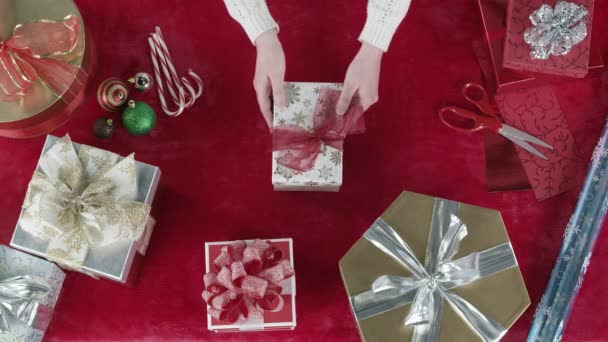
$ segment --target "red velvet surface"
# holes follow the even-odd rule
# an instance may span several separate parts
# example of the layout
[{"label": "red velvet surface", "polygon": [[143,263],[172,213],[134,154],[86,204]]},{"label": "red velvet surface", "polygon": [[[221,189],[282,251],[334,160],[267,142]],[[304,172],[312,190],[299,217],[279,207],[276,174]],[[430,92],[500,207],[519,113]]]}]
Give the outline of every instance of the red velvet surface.
[{"label": "red velvet surface", "polygon": [[[134,151],[138,160],[158,165],[164,171],[153,212],[158,221],[138,284],[133,289],[72,273],[68,274],[53,323],[47,333],[47,341],[357,341],[359,337],[339,275],[338,260],[402,190],[415,191],[501,210],[533,302],[503,341],[524,341],[536,305],[544,289],[561,243],[561,237],[578,194],[576,190],[538,203],[531,192],[487,193],[481,135],[466,136],[447,129],[436,118],[436,110],[446,104],[464,105],[459,89],[467,81],[480,81],[480,73],[470,42],[481,34],[481,26],[474,0],[416,0],[384,60],[379,103],[367,113],[368,132],[348,139],[345,148],[345,183],[340,193],[274,193],[271,184],[271,142],[251,86],[256,53],[239,26],[229,18],[222,1],[128,1],[76,0],[97,44],[99,68],[84,105],[67,125],[54,133],[61,135],[69,132],[74,140],[124,154]],[[204,265],[203,242],[253,238],[294,238],[298,326],[294,332],[243,333],[220,335],[207,331],[205,309],[202,299]],[[90,131],[94,119],[105,114],[98,106],[94,95],[97,86],[105,77],[127,77],[138,71],[152,71],[146,38],[156,25],[161,25],[179,71],[191,67],[204,77],[207,91],[195,107],[178,118],[159,117],[158,126],[148,137],[131,137],[122,129],[108,142],[95,138]],[[269,0],[271,10],[281,25],[281,37],[287,56],[287,81],[340,81],[359,44],[356,39],[365,21],[365,1],[327,0],[287,1]],[[596,79],[575,81],[559,88],[557,92],[580,150],[579,185],[608,109],[608,75]],[[45,138],[26,140],[0,139],[0,186],[0,243],[9,243],[28,183]],[[563,340],[568,341],[608,341],[605,289],[608,233],[603,232]],[[596,16],[608,14],[608,2],[598,0]],[[154,93],[139,95],[160,110]],[[606,31],[606,21],[596,30]]]}]

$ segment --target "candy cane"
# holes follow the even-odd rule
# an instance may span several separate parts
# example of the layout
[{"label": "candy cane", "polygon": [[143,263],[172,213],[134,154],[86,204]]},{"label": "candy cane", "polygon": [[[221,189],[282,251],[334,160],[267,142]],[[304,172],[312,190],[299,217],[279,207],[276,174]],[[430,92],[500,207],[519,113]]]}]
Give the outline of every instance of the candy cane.
[{"label": "candy cane", "polygon": [[[188,73],[197,85],[199,89],[195,90],[190,81],[185,76],[180,79],[176,71],[169,51],[165,42],[160,28],[156,27],[154,32],[148,40],[150,47],[151,55],[158,92],[163,111],[170,116],[178,116],[182,114],[184,110],[193,106],[195,102],[203,93],[203,80],[189,68]],[[164,83],[166,83],[168,92],[174,103],[178,108],[172,111],[167,104],[164,92],[165,88]]]},{"label": "candy cane", "polygon": [[[153,50],[156,54],[158,60],[160,60],[164,75],[166,79],[169,92],[173,98],[174,103],[178,104],[180,108],[174,116],[181,114],[183,108],[188,108],[192,106],[197,98],[202,94],[202,82],[198,76],[190,70],[190,75],[196,80],[200,90],[196,93],[186,78],[182,78],[182,82],[188,90],[190,94],[185,94],[182,85],[173,65],[171,58],[159,28],[156,32],[152,37],[154,43]],[[179,94],[175,94],[174,87],[177,88]],[[162,74],[156,78],[162,78]]]}]

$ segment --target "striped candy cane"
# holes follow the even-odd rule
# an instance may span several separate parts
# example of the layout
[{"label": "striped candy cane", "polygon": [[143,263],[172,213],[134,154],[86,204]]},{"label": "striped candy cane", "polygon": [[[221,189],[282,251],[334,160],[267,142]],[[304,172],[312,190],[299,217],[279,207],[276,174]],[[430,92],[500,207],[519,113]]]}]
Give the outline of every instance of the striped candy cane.
[{"label": "striped candy cane", "polygon": [[[169,51],[165,42],[160,28],[156,26],[155,31],[148,39],[158,92],[163,111],[168,115],[174,117],[181,115],[185,109],[190,108],[203,93],[203,80],[189,68],[188,73],[197,85],[199,89],[195,90],[189,80],[185,76],[180,79],[176,71]],[[164,82],[173,102],[178,108],[172,111],[167,104],[164,93],[165,89]]]}]

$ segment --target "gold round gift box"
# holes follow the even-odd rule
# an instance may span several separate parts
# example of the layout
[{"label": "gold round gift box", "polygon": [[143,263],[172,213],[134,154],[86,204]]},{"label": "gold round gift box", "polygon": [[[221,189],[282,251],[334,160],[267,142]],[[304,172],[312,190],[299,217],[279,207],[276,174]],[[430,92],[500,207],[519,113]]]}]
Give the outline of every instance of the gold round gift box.
[{"label": "gold round gift box", "polygon": [[[12,138],[27,138],[42,135],[50,132],[68,121],[72,114],[83,101],[86,82],[72,82],[69,91],[75,95],[73,100],[66,101],[61,98],[61,94],[55,94],[38,79],[20,100],[12,102],[0,102],[0,136]],[[72,0],[0,0],[0,41],[5,41],[12,36],[15,26],[43,20],[61,21],[71,15],[78,17],[79,21],[78,42],[75,49],[71,53],[52,57],[61,59],[81,68],[88,75],[87,80],[91,78],[91,74],[93,70],[93,45],[86,31],[85,26],[78,8]]]}]

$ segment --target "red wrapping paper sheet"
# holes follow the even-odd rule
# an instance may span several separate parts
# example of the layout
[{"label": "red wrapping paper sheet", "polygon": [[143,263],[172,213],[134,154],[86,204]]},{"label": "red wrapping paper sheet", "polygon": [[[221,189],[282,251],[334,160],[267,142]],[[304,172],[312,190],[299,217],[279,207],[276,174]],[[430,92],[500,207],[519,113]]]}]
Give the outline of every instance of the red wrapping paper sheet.
[{"label": "red wrapping paper sheet", "polygon": [[511,141],[498,134],[486,132],[484,135],[484,151],[486,167],[486,179],[489,192],[500,191],[512,191],[533,189],[514,145]]},{"label": "red wrapping paper sheet", "polygon": [[567,76],[581,78],[587,75],[589,66],[590,56],[592,24],[594,5],[594,0],[576,0],[575,3],[585,6],[589,13],[587,27],[588,34],[584,41],[573,47],[571,51],[567,55],[561,56],[551,56],[546,60],[532,59],[530,55],[530,46],[524,41],[523,36],[526,29],[532,25],[529,19],[530,15],[544,4],[554,7],[558,0],[511,0],[508,7],[506,41],[505,39],[503,64],[505,68],[524,71],[562,76]]},{"label": "red wrapping paper sheet", "polygon": [[[500,135],[489,132],[485,132],[483,137],[486,172],[486,180],[489,191],[510,191],[532,189],[530,182],[512,142],[504,137]],[[484,44],[482,40],[474,41],[473,47],[484,76],[486,87],[497,84],[496,77],[492,63],[490,51]]]},{"label": "red wrapping paper sheet", "polygon": [[[484,143],[487,183],[490,191],[504,191],[533,189],[537,199],[542,200],[569,190],[573,187],[573,178],[577,152],[576,145],[568,126],[563,112],[551,86],[539,86],[535,87],[524,87],[520,90],[501,91],[495,96],[504,122],[512,126],[535,136],[553,146],[555,150],[551,151],[540,148],[541,152],[550,159],[546,161],[538,158],[516,146],[506,138],[491,134],[484,134]],[[487,83],[493,84],[494,80],[489,61],[487,51],[479,41],[473,46]]]},{"label": "red wrapping paper sheet", "polygon": [[491,93],[495,93],[504,89],[517,89],[523,86],[529,86],[539,83],[539,80],[529,73],[503,68],[503,60],[506,30],[506,18],[507,14],[508,0],[478,0],[479,13],[482,23],[483,37],[479,40],[474,41],[474,47],[477,55],[484,54],[487,61],[487,66],[483,73],[486,78],[488,89]]},{"label": "red wrapping paper sheet", "polygon": [[496,99],[504,119],[505,123],[528,133],[553,146],[552,150],[536,146],[535,147],[549,159],[545,160],[534,155],[515,145],[517,152],[537,199],[542,200],[562,193],[572,189],[575,185],[574,178],[576,173],[577,153],[576,145],[556,96],[552,88],[545,86],[499,94]]},{"label": "red wrapping paper sheet", "polygon": [[[531,159],[530,155],[517,149],[521,163],[516,162],[514,146],[507,139],[485,135],[484,140],[487,180],[489,191],[520,190],[532,187],[538,199],[545,199],[553,195],[557,195],[571,188],[570,179],[576,158],[577,149],[563,112],[552,88],[564,83],[569,79],[527,73],[503,68],[503,44],[506,51],[509,42],[505,43],[504,30],[506,24],[507,4],[506,0],[478,0],[485,35],[484,39],[474,42],[473,47],[483,74],[489,91],[502,99],[499,104],[504,122],[524,131],[527,130],[521,125],[524,118],[528,126],[533,119],[536,130],[540,132],[557,131],[562,138],[559,142],[561,147],[551,154],[548,162]],[[603,59],[600,53],[598,33],[585,41],[591,42],[591,61],[589,69],[594,74],[603,69]],[[537,101],[533,107],[538,116],[522,109],[531,104],[525,101]],[[542,107],[549,113],[539,114],[537,110]],[[518,106],[516,101],[524,101]]]}]

